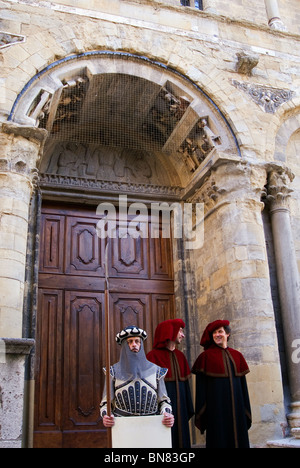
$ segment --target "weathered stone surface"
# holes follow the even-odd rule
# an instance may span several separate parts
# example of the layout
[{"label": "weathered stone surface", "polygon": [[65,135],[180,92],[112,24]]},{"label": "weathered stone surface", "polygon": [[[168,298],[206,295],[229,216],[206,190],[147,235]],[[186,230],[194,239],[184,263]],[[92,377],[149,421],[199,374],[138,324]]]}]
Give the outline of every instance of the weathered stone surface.
[{"label": "weathered stone surface", "polygon": [[[288,193],[292,233],[296,254],[296,262],[300,271],[300,112],[300,9],[298,0],[280,3],[280,15],[287,31],[269,28],[265,2],[248,0],[244,1],[203,0],[204,11],[181,6],[179,0],[89,0],[63,0],[48,2],[25,0],[17,2],[1,0],[1,30],[27,40],[0,49],[0,120],[3,124],[0,134],[0,336],[22,338],[22,322],[29,208],[32,191],[38,180],[37,168],[46,167],[53,169],[46,181],[54,174],[57,191],[60,186],[58,169],[43,158],[47,131],[37,128],[53,96],[63,85],[59,78],[69,80],[78,63],[69,57],[95,51],[126,52],[149,59],[149,71],[143,78],[164,86],[166,67],[176,70],[178,81],[181,73],[190,81],[185,90],[208,95],[211,101],[201,115],[203,100],[194,109],[203,117],[218,114],[217,123],[223,126],[225,116],[233,133],[220,135],[225,143],[232,139],[238,143],[240,154],[234,154],[229,143],[224,153],[217,146],[199,165],[184,159],[185,149],[167,160],[157,153],[158,175],[138,180],[137,171],[131,171],[125,186],[136,183],[133,191],[138,197],[147,190],[153,195],[157,194],[204,204],[205,245],[196,252],[184,252],[176,245],[175,265],[177,313],[190,319],[189,355],[194,359],[200,351],[199,340],[206,323],[217,318],[229,318],[233,331],[231,343],[245,354],[252,370],[248,379],[253,412],[253,426],[249,435],[254,445],[261,446],[268,440],[281,437],[285,416],[281,368],[276,329],[273,292],[269,283],[276,277],[276,266],[270,266],[270,255],[261,214],[266,197],[277,197]],[[21,446],[23,388],[24,384],[24,356],[9,354],[5,363],[0,363],[1,380],[0,401],[0,446]],[[67,181],[78,194],[93,192],[97,179],[91,181],[84,172]],[[139,67],[125,58],[121,67],[112,57],[109,71],[138,76]],[[296,176],[278,191],[273,183],[283,164]],[[96,59],[87,72],[92,78],[108,71]],[[112,178],[101,182],[106,194],[120,189],[121,175],[112,189]],[[14,118],[20,107],[26,124],[16,125]],[[237,56],[243,53],[246,59],[237,70]],[[298,420],[296,416],[292,418],[296,435]],[[38,87],[45,75],[45,90]],[[160,179],[167,172],[164,188]],[[289,92],[283,100],[281,91]],[[191,117],[191,131],[196,123]],[[67,63],[68,77],[63,75]],[[270,97],[272,107],[265,106]],[[233,79],[240,84],[236,87],[232,85]],[[162,64],[159,69],[152,61]]]}]

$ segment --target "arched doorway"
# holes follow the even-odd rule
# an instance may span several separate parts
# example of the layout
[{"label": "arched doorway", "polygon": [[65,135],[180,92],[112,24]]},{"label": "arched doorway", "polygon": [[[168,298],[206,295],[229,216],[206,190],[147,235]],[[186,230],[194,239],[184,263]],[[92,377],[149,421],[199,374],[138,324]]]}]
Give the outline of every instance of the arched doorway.
[{"label": "arched doorway", "polygon": [[[183,277],[177,258],[178,244],[160,234],[155,238],[151,237],[151,218],[144,214],[148,236],[133,238],[98,239],[97,230],[97,205],[107,202],[116,207],[116,230],[124,228],[119,195],[127,196],[128,204],[141,203],[149,209],[152,203],[184,203],[202,183],[202,169],[215,154],[224,152],[239,156],[239,149],[230,126],[215,104],[199,89],[179,74],[160,64],[127,54],[96,52],[67,58],[50,66],[29,83],[15,103],[11,116],[14,122],[46,129],[49,135],[38,167],[40,175],[39,188],[42,194],[42,204],[37,209],[40,219],[40,233],[38,287],[38,298],[36,316],[35,416],[34,443],[35,447],[105,447],[106,439],[98,411],[103,384],[101,367],[104,363],[104,248],[109,241],[109,270],[111,278],[111,306],[112,336],[125,325],[136,323],[149,332],[149,349],[156,324],[176,314],[188,319],[189,313],[180,281]],[[112,361],[118,359],[113,348]]]}]

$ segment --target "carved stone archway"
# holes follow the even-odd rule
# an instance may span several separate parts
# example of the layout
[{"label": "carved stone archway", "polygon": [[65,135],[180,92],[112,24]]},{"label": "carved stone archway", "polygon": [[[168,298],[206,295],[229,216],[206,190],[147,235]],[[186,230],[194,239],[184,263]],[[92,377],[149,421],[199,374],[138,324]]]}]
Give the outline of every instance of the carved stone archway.
[{"label": "carved stone archway", "polygon": [[[92,204],[97,204],[101,200],[117,201],[119,194],[126,194],[131,200],[179,202],[190,200],[210,172],[210,166],[224,164],[227,159],[240,160],[240,150],[232,129],[221,111],[207,95],[184,76],[160,63],[126,53],[90,52],[60,60],[43,70],[26,85],[16,100],[9,117],[6,132],[22,136],[27,128],[49,135],[40,147],[39,156],[28,170],[35,174],[36,191],[32,200],[29,218],[29,231],[23,333],[28,339],[35,336],[34,324],[37,304],[39,225],[42,200],[67,201]],[[185,317],[189,329],[188,316],[195,313],[188,304],[195,299],[189,283],[193,276],[192,267],[179,242],[174,247],[176,313]],[[29,418],[33,417],[33,399],[29,390],[27,409]],[[31,432],[25,432],[25,445],[32,445]],[[33,365],[28,365],[29,381],[34,380]],[[187,351],[192,349],[187,342]]]},{"label": "carved stone archway", "polygon": [[[259,416],[267,403],[273,412],[267,422],[256,419],[258,437],[264,430],[271,438],[278,430],[283,411],[279,361],[272,300],[269,288],[268,263],[265,251],[265,239],[261,215],[261,195],[265,188],[270,170],[266,164],[246,161],[242,158],[236,138],[228,122],[216,104],[197,86],[179,73],[162,64],[129,54],[102,52],[85,53],[60,60],[43,70],[28,83],[18,97],[4,130],[11,145],[20,145],[20,137],[32,139],[32,132],[42,135],[39,153],[31,160],[28,156],[18,164],[18,169],[33,174],[37,189],[31,205],[26,287],[29,292],[25,298],[24,317],[24,336],[31,338],[35,318],[38,252],[40,204],[42,200],[69,201],[78,203],[97,204],[102,200],[117,201],[120,194],[127,195],[129,200],[149,203],[155,201],[203,203],[205,207],[205,244],[195,254],[184,249],[181,240],[174,243],[176,314],[187,320],[187,354],[192,363],[199,351],[199,334],[208,321],[224,316],[230,319],[236,332],[234,344],[246,355],[253,370],[252,386],[265,389],[264,395],[254,402],[254,413]],[[248,346],[245,334],[252,334],[252,347]],[[12,163],[15,153],[12,148]],[[7,169],[13,165],[8,161]]]},{"label": "carved stone archway", "polygon": [[[227,120],[212,100],[200,89],[179,73],[149,59],[125,53],[91,52],[60,60],[48,67],[31,80],[18,97],[8,119],[18,124],[46,129],[50,133],[38,168],[41,174],[41,186],[46,187],[80,186],[93,190],[95,185],[105,191],[114,191],[114,183],[121,184],[125,192],[155,192],[158,196],[167,195],[168,190],[179,199],[184,197],[185,189],[197,176],[207,157],[217,152],[240,156],[238,144]],[[108,147],[113,148],[106,158],[104,154]],[[104,157],[105,164],[101,163]]]}]

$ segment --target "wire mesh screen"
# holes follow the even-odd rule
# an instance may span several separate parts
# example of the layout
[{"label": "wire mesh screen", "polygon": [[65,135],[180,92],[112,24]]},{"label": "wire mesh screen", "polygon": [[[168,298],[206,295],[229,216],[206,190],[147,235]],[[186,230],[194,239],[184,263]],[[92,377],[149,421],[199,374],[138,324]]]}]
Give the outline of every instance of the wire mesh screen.
[{"label": "wire mesh screen", "polygon": [[[190,106],[191,98],[187,96],[177,87],[168,81],[162,86],[139,77],[122,74],[100,74],[90,80],[87,75],[78,76],[63,82],[63,86],[56,98],[55,112],[53,109],[53,98],[50,112],[45,111],[38,126],[49,129],[52,138],[65,141],[81,142],[106,146],[150,150],[162,150],[180,145],[182,141],[178,141],[178,137],[174,139],[175,129],[182,120]],[[182,140],[187,136],[183,135]]]}]

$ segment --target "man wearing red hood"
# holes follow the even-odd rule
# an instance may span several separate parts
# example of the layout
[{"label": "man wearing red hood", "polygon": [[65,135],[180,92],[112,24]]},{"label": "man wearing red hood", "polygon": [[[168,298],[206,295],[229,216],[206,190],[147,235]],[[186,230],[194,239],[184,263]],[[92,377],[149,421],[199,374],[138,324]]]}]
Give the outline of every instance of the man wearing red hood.
[{"label": "man wearing red hood", "polygon": [[202,336],[200,344],[204,347],[204,352],[198,357],[191,371],[196,375],[196,413],[195,424],[202,434],[206,431],[206,448],[249,448],[248,430],[251,426],[251,410],[246,380],[246,375],[249,371],[248,365],[240,352],[231,348],[227,345],[231,331],[227,320],[217,320],[207,326]]},{"label": "man wearing red hood", "polygon": [[191,372],[187,360],[182,352],[175,347],[181,343],[184,336],[183,330],[186,324],[180,319],[173,319],[164,321],[158,325],[155,332],[153,350],[147,354],[147,359],[157,365],[168,369],[165,380],[168,395],[171,400],[173,413],[175,417],[175,423],[172,429],[172,448],[190,448],[189,419],[193,416],[194,412],[189,383],[189,379],[191,376]]}]

